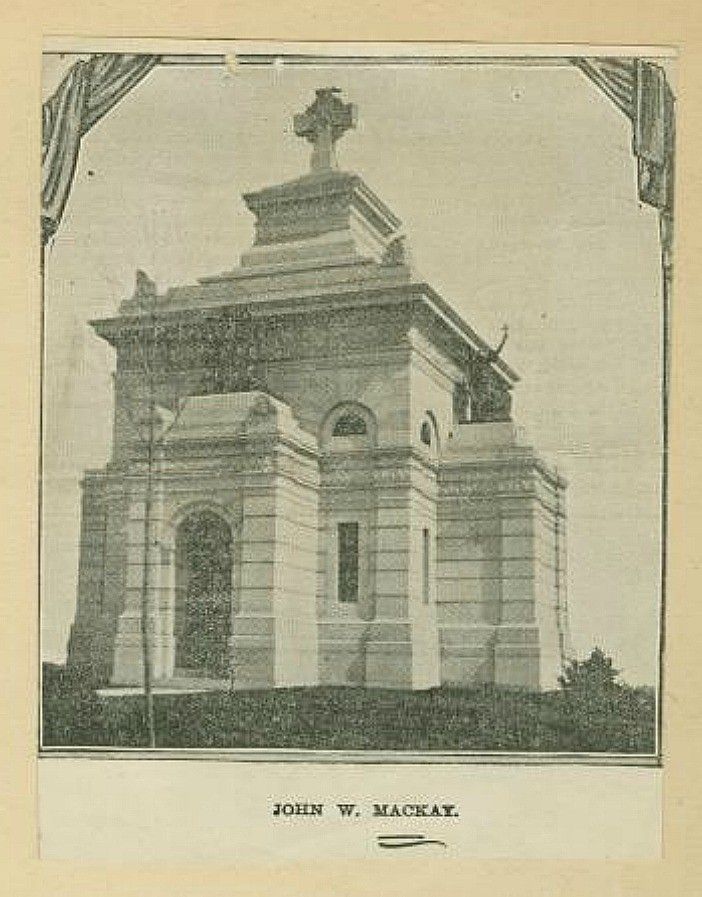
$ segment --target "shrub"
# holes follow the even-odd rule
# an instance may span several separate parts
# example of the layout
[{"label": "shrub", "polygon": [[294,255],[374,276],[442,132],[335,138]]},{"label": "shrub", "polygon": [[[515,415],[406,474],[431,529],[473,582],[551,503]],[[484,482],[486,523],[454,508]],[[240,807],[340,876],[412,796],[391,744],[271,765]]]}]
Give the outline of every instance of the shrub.
[{"label": "shrub", "polygon": [[616,680],[620,671],[613,668],[613,661],[597,646],[585,661],[571,660],[566,667],[563,674],[558,678],[563,689],[575,692],[601,693],[610,691],[618,686]]},{"label": "shrub", "polygon": [[560,679],[561,691],[559,698],[563,705],[562,716],[569,730],[563,734],[568,750],[581,752],[652,753],[655,749],[655,694],[652,689],[634,688],[618,680],[620,671],[614,668],[612,659],[596,647],[585,661],[571,660]]},{"label": "shrub", "polygon": [[[541,693],[495,685],[441,686],[424,692],[357,687],[327,686],[155,695],[157,743],[158,748],[286,748],[340,750],[506,751],[653,753],[655,734],[655,696],[652,689],[632,688],[619,682],[608,658],[591,655],[588,661],[570,663],[559,691]],[[143,695],[97,696],[89,672],[47,665],[44,672],[44,745],[49,746],[91,746],[146,747]]]}]

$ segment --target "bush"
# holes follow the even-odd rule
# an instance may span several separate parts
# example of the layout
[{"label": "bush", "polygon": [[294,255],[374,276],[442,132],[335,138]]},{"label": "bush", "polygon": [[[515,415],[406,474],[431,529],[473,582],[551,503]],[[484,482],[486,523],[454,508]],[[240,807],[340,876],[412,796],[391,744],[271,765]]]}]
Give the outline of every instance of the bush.
[{"label": "bush", "polygon": [[563,675],[558,678],[562,688],[573,693],[592,693],[603,694],[609,692],[618,687],[617,679],[620,671],[613,668],[613,661],[597,646],[585,661],[572,660],[567,664]]},{"label": "bush", "polygon": [[[579,686],[545,694],[491,685],[445,686],[418,692],[356,687],[304,687],[248,691],[164,694],[154,696],[158,748],[281,748],[347,750],[607,752],[653,753],[655,730],[655,703],[653,691],[618,685],[598,691]],[[53,667],[44,676],[44,745],[142,747],[146,745],[143,698],[139,694],[99,698],[90,684],[90,678]]]},{"label": "bush", "polygon": [[596,647],[585,661],[571,660],[560,679],[561,691],[559,697],[563,705],[561,715],[569,730],[563,734],[569,750],[581,752],[653,753],[655,749],[655,724],[656,710],[654,689],[635,688],[617,680],[620,672],[614,668],[612,659]]},{"label": "bush", "polygon": [[47,745],[90,745],[103,743],[95,739],[99,734],[100,702],[94,688],[94,677],[91,670],[87,668],[68,669],[57,665],[45,663],[42,668],[42,744]]}]

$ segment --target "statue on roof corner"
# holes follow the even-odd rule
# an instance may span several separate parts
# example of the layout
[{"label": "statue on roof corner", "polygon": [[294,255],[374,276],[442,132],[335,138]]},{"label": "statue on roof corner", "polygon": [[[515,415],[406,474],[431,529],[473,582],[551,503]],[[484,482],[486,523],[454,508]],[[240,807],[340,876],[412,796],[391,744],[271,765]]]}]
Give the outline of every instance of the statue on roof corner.
[{"label": "statue on roof corner", "polygon": [[508,338],[508,325],[504,324],[502,328],[503,335],[497,347],[471,353],[466,365],[465,373],[457,385],[454,395],[454,403],[456,416],[459,423],[509,421],[511,417],[511,393],[506,383],[497,375],[492,366],[499,357]]},{"label": "statue on roof corner", "polygon": [[397,265],[408,264],[409,260],[409,251],[407,245],[405,234],[400,234],[393,237],[388,243],[383,254],[381,261],[381,265]]},{"label": "statue on roof corner", "polygon": [[133,298],[138,300],[141,299],[147,300],[156,298],[157,290],[155,282],[141,269],[137,269],[135,277],[135,288]]}]

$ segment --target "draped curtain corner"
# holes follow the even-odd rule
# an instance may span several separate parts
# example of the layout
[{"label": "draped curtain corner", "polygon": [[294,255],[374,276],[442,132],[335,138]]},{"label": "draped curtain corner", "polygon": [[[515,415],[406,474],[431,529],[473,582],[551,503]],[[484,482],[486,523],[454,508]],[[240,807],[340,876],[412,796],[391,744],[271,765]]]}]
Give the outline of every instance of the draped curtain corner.
[{"label": "draped curtain corner", "polygon": [[60,222],[74,177],[82,137],[159,63],[160,56],[140,54],[100,54],[75,63],[52,96],[42,106],[42,200],[41,237],[43,246],[53,236]]},{"label": "draped curtain corner", "polygon": [[[571,60],[632,122],[632,148],[637,162],[638,194],[641,201],[656,208],[670,223],[673,214],[675,133],[674,95],[668,83],[664,69],[658,64],[639,58],[595,57],[578,57]],[[666,226],[666,233],[670,232],[670,226]]]},{"label": "draped curtain corner", "polygon": [[[53,95],[44,103],[42,111],[42,209],[41,230],[43,246],[53,236],[60,222],[72,186],[82,137],[162,60],[160,56],[141,54],[100,54],[75,63]],[[658,209],[661,217],[661,236],[669,255],[672,236],[674,185],[675,128],[674,97],[661,65],[638,58],[602,57],[573,57],[570,61],[610,99],[632,122],[632,145],[637,164],[638,194],[641,201]]]}]

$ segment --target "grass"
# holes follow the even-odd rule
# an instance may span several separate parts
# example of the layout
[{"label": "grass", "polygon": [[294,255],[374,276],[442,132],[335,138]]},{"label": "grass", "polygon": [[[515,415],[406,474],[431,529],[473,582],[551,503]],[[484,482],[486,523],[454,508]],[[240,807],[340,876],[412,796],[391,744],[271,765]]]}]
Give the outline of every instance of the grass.
[{"label": "grass", "polygon": [[[655,747],[655,698],[652,690],[618,686],[602,694],[574,694],[561,691],[538,693],[492,686],[458,687],[445,686],[420,692],[323,686],[316,687],[188,694],[162,694],[154,697],[159,748],[282,748],[348,750],[604,752],[653,754]],[[143,699],[139,695],[99,697],[87,682],[57,666],[44,671],[43,746],[91,746],[144,747]]]}]

